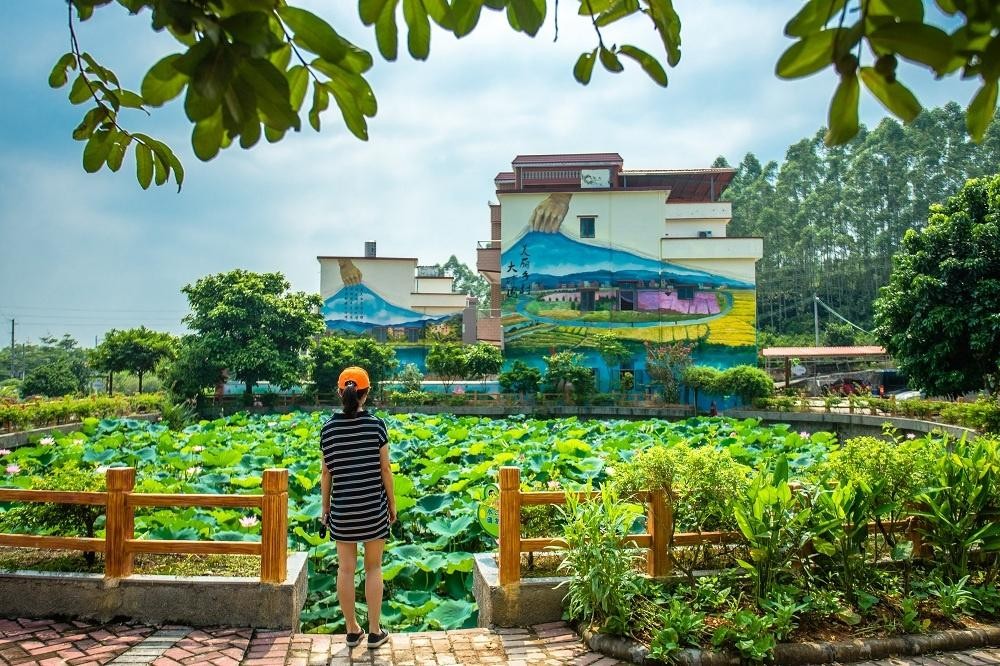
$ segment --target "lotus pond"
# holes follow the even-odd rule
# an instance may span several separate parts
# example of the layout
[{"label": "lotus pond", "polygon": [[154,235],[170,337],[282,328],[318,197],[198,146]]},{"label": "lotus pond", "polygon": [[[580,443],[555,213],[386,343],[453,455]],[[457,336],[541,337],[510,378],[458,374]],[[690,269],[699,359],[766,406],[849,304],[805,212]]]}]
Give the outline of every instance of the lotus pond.
[{"label": "lotus pond", "polygon": [[[604,482],[639,451],[655,444],[723,448],[738,462],[752,466],[784,457],[794,474],[822,461],[837,441],[831,433],[799,433],[784,425],[765,427],[752,420],[700,418],[683,421],[582,421],[575,419],[534,420],[521,417],[502,419],[413,414],[384,417],[390,432],[399,514],[384,561],[386,588],[383,618],[395,631],[475,626],[476,608],[472,595],[472,553],[495,550],[497,544],[480,520],[480,511],[490,504],[499,466],[518,465],[525,485],[534,489],[575,487]],[[315,536],[320,509],[318,433],[328,414],[316,412],[266,416],[239,414],[171,431],[164,425],[125,419],[85,421],[78,432],[54,435],[13,451],[0,450],[0,487],[57,488],[63,478],[90,478],[97,489],[108,466],[134,466],[137,471],[136,492],[195,493],[260,493],[262,470],[275,467],[289,468],[289,547],[310,552],[310,593],[302,619],[305,629],[327,633],[342,630],[335,594],[336,546]],[[245,511],[226,509],[152,509],[136,513],[136,534],[147,539],[259,540],[259,517]],[[551,528],[544,520],[534,526],[526,515],[525,535]],[[35,526],[28,532],[66,534],[67,530]],[[12,506],[0,504],[0,519]],[[99,535],[103,517],[95,523]]]}]

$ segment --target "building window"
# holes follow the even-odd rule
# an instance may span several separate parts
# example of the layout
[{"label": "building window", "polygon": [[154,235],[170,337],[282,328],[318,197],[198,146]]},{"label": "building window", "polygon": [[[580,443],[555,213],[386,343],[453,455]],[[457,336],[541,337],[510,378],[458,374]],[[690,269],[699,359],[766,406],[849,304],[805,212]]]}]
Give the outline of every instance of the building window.
[{"label": "building window", "polygon": [[421,329],[414,327],[409,327],[405,329],[406,333],[407,342],[414,343],[419,342]]},{"label": "building window", "polygon": [[680,286],[677,290],[677,296],[679,300],[694,300],[695,294],[695,288],[692,286]]},{"label": "building window", "polygon": [[387,340],[387,331],[386,327],[374,327],[371,331],[372,336],[377,342],[381,343],[385,343]]},{"label": "building window", "polygon": [[595,238],[595,217],[580,217],[580,238]]},{"label": "building window", "polygon": [[581,290],[580,307],[580,312],[593,312],[595,309],[596,294],[594,290]]}]

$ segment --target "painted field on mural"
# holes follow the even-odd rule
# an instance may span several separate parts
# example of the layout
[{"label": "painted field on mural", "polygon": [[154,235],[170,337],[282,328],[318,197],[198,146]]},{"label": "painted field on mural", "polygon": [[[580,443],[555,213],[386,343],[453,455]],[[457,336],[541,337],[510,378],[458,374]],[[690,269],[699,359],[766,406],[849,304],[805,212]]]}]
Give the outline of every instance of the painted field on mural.
[{"label": "painted field on mural", "polygon": [[559,315],[560,310],[554,309],[545,310],[535,309],[539,316],[533,319],[531,314],[516,314],[504,318],[507,345],[515,349],[542,348],[558,345],[572,345],[589,346],[589,340],[595,333],[611,333],[622,339],[643,342],[681,342],[690,341],[730,347],[753,347],[756,343],[755,313],[756,309],[755,291],[751,290],[730,290],[713,295],[722,312],[712,315],[688,315],[674,323],[666,323],[660,318],[645,322],[608,327],[607,322],[611,316],[631,315],[631,312],[592,312],[590,321],[600,321],[599,315],[603,316],[604,327],[587,326],[588,320],[579,318],[578,311],[565,309]]},{"label": "painted field on mural", "polygon": [[[755,422],[704,418],[675,423],[663,421],[579,421],[574,418],[542,421],[517,418],[501,420],[440,415],[387,415],[399,513],[384,563],[387,592],[382,614],[387,624],[399,631],[475,626],[476,609],[471,592],[472,553],[496,550],[496,543],[479,519],[491,505],[497,470],[504,464],[518,465],[529,488],[574,487],[606,481],[637,452],[653,445],[709,447],[727,451],[737,462],[751,466],[783,457],[797,473],[824,459],[835,438],[827,433],[801,434],[785,426],[761,427]],[[258,493],[264,468],[289,468],[289,523],[292,548],[310,551],[310,589],[303,620],[306,630],[325,632],[344,631],[335,597],[335,545],[316,535],[320,510],[318,434],[327,414],[315,412],[272,416],[235,415],[170,432],[164,425],[128,420],[86,421],[79,432],[58,434],[4,455],[0,487],[56,487],[75,472],[100,476],[108,466],[134,466],[137,471],[136,492],[195,493]],[[140,539],[177,539],[259,540],[259,521],[242,509],[139,510],[134,527]],[[562,530],[553,514],[525,515],[526,536],[557,536]],[[5,530],[26,530],[24,526],[3,525]],[[0,526],[8,508],[0,505]]]}]

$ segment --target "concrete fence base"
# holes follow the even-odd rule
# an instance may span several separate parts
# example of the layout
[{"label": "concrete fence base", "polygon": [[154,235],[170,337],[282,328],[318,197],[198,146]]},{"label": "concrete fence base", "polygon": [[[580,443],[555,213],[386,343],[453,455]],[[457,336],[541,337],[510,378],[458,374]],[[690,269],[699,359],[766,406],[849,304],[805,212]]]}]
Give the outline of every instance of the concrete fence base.
[{"label": "concrete fence base", "polygon": [[286,580],[280,584],[262,583],[256,578],[205,576],[201,577],[134,575],[120,580],[106,580],[101,574],[22,572],[0,573],[0,617],[69,617],[107,622],[117,618],[126,618],[154,624],[175,624],[191,626],[226,626],[297,630],[307,591],[307,555],[301,551],[288,555]]}]

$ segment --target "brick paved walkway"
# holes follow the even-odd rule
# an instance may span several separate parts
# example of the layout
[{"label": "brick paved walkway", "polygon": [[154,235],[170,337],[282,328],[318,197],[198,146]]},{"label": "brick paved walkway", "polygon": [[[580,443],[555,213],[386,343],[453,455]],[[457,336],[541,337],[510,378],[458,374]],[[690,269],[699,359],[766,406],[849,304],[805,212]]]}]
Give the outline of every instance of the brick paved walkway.
[{"label": "brick paved walkway", "polygon": [[[588,650],[576,633],[563,622],[538,625],[530,629],[466,630],[393,634],[391,642],[372,652],[364,645],[351,649],[346,646],[343,634],[331,636],[245,629],[197,629],[175,626],[157,628],[135,623],[101,625],[82,622],[63,622],[52,620],[0,619],[0,666],[35,664],[42,666],[120,664],[166,666],[205,664],[216,666],[347,666],[353,664],[379,664],[389,666],[480,665],[537,666],[559,665],[608,666],[623,663]],[[1000,647],[924,657],[907,657],[867,663],[860,666],[1000,666]]]}]

